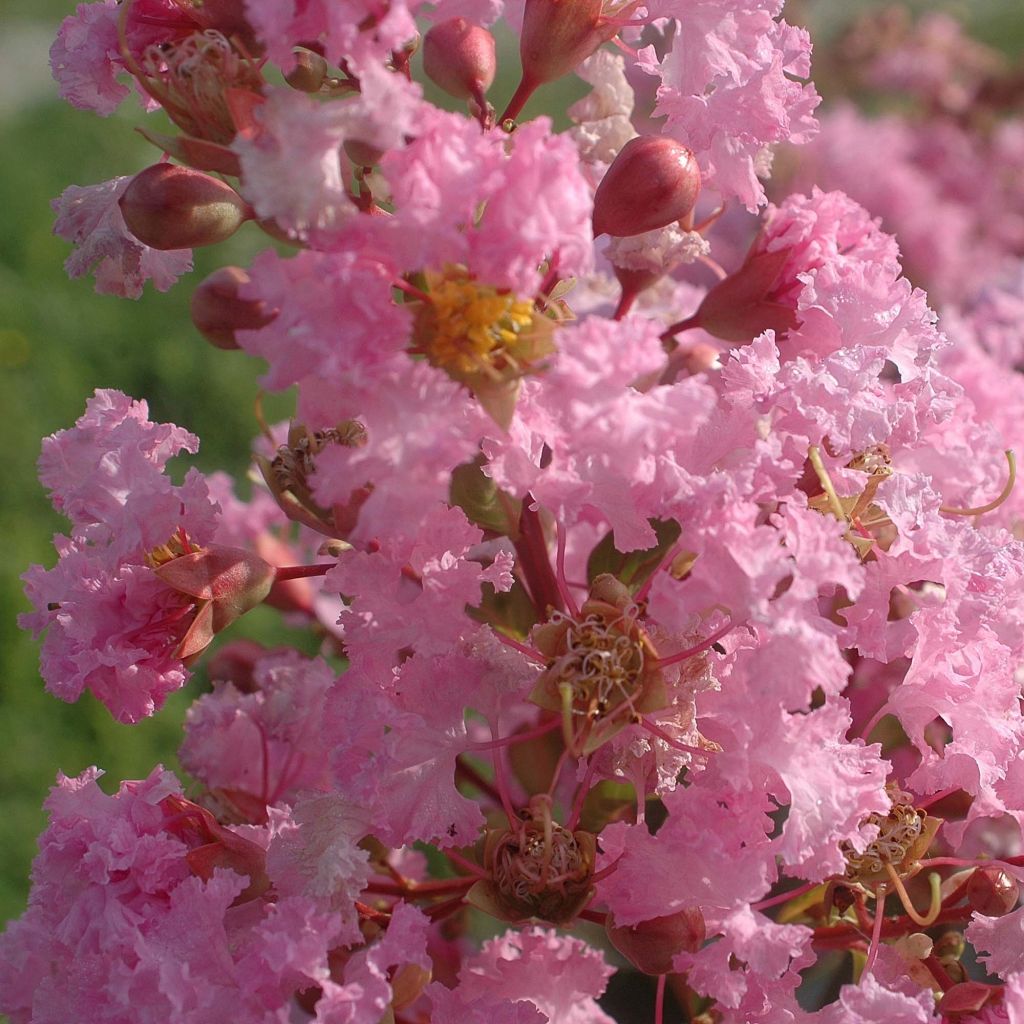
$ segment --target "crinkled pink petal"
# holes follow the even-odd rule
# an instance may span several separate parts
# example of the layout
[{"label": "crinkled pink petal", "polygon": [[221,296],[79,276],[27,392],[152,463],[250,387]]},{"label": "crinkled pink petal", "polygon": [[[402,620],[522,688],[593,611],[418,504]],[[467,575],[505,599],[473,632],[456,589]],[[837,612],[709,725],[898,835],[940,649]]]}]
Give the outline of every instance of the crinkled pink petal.
[{"label": "crinkled pink petal", "polygon": [[64,265],[69,277],[77,278],[91,272],[96,280],[95,290],[101,294],[111,294],[134,299],[141,295],[144,282],[151,279],[158,291],[168,291],[181,275],[193,269],[190,249],[160,251],[146,246],[129,233],[117,202],[133,178],[126,176],[92,186],[70,186],[51,205],[57,215],[53,232],[76,246]]}]

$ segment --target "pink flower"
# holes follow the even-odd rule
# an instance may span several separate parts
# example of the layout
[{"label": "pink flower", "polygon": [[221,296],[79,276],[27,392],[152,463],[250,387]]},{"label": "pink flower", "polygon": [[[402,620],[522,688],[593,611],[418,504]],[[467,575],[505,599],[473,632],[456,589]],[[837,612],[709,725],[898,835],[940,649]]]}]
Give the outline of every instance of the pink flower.
[{"label": "pink flower", "polygon": [[75,427],[47,438],[40,462],[41,478],[48,485],[56,507],[72,519],[72,536],[55,538],[59,561],[51,571],[35,565],[25,575],[27,593],[36,610],[19,618],[22,628],[47,632],[40,663],[49,691],[72,702],[87,688],[121,721],[133,723],[159,709],[170,692],[183,686],[188,677],[184,662],[204,649],[214,634],[268,595],[274,570],[256,556],[237,549],[205,546],[215,532],[217,512],[201,475],[193,469],[177,487],[163,475],[166,462],[181,449],[197,450],[195,436],[173,425],[149,423],[146,406],[114,391],[98,391]]},{"label": "pink flower", "polygon": [[472,626],[464,613],[465,606],[479,604],[484,583],[501,592],[511,587],[511,557],[501,551],[487,569],[468,557],[470,550],[482,540],[482,533],[468,522],[460,509],[435,506],[423,511],[418,530],[412,535],[389,536],[382,532],[372,552],[345,551],[324,582],[352,599],[341,615],[347,651],[354,667],[371,672],[385,670],[398,661],[401,652],[408,649],[423,655],[442,654],[457,642]]},{"label": "pink flower", "polygon": [[110,116],[128,94],[129,89],[117,80],[117,76],[123,69],[123,61],[120,53],[117,30],[119,7],[116,0],[103,0],[97,3],[80,3],[74,14],[65,18],[50,51],[51,70],[60,88],[60,95],[75,107],[92,110],[102,116]]},{"label": "pink flower", "polygon": [[265,101],[255,109],[256,129],[239,134],[233,145],[241,160],[244,193],[261,218],[272,218],[281,227],[300,237],[328,241],[359,215],[348,187],[353,168],[341,146],[354,142],[380,153],[403,143],[405,134],[413,132],[422,106],[419,89],[400,76],[371,65],[361,77],[361,92],[353,98],[322,103],[294,90],[283,88],[269,90]]},{"label": "pink flower", "polygon": [[327,950],[338,925],[310,901],[294,897],[267,904],[257,896],[262,849],[179,797],[180,787],[172,775],[157,768],[146,781],[123,783],[115,796],[106,796],[95,782],[100,773],[92,768],[77,779],[60,778],[47,804],[51,818],[34,865],[34,892],[29,910],[0,939],[0,1006],[18,1024],[55,1018],[72,1006],[86,1019],[173,1019],[195,1024],[211,1020],[210,1013],[233,1015],[240,1019],[287,1020],[292,994],[328,976]]},{"label": "pink flower", "polygon": [[256,812],[251,820],[262,821],[267,806],[293,801],[298,793],[309,790],[320,791],[328,788],[327,766],[321,758],[321,722],[326,695],[334,680],[334,673],[322,661],[306,661],[293,651],[286,654],[263,657],[255,667],[253,692],[242,692],[230,683],[215,683],[214,692],[203,696],[190,707],[185,725],[185,738],[178,753],[183,767],[221,797],[244,812]]},{"label": "pink flower", "polygon": [[417,27],[406,3],[393,3],[383,10],[365,0],[345,0],[341,3],[324,0],[245,0],[246,16],[267,48],[268,57],[286,71],[294,66],[294,47],[299,44],[317,43],[322,45],[327,59],[335,64],[344,59],[358,70],[375,61],[384,62],[393,50],[400,50],[417,36]]},{"label": "pink flower", "polygon": [[801,83],[810,73],[810,40],[808,34],[777,19],[783,0],[741,5],[727,0],[700,0],[696,3],[665,0],[649,6],[651,18],[678,18],[672,48],[660,62],[652,46],[641,51],[641,68],[660,79],[655,115],[667,116],[666,133],[689,146],[696,154],[705,185],[718,191],[724,199],[735,196],[751,210],[764,203],[764,190],[758,178],[764,147],[779,141],[806,142],[818,127],[812,113],[820,100],[812,85]]},{"label": "pink flower", "polygon": [[459,976],[459,985],[455,992],[458,999],[471,1007],[478,1001],[492,1003],[500,1007],[504,1001],[524,1000],[536,1006],[551,1024],[615,1024],[596,1004],[596,998],[602,994],[612,970],[605,962],[601,954],[578,939],[559,935],[554,930],[538,927],[531,927],[518,932],[510,931],[485,943],[479,952],[465,961]]},{"label": "pink flower", "polygon": [[[390,186],[396,209],[396,259],[404,268],[442,268],[447,264],[464,264],[480,282],[531,296],[540,284],[539,264],[546,259],[557,258],[558,271],[565,277],[589,270],[592,252],[590,191],[580,172],[578,154],[568,139],[552,134],[546,117],[522,125],[511,138],[480,131],[478,123],[466,117],[434,111],[419,125],[416,139],[405,148],[391,152],[382,160],[382,170]],[[486,203],[482,218],[478,218],[479,208]]]},{"label": "pink flower", "polygon": [[77,278],[91,272],[96,280],[96,291],[101,294],[112,294],[129,298],[139,298],[145,281],[152,280],[158,291],[167,291],[181,275],[192,269],[191,250],[158,251],[141,243],[128,232],[117,202],[132,180],[130,175],[92,186],[70,186],[51,204],[57,215],[53,232],[77,247],[67,259],[65,268],[70,277]]}]

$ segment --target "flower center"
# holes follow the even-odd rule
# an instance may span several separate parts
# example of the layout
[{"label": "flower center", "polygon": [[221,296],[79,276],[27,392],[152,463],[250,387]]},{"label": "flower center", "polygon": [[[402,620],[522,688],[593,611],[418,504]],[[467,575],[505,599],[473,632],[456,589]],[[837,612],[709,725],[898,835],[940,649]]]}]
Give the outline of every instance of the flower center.
[{"label": "flower center", "polygon": [[256,65],[236,52],[231,43],[217,30],[208,30],[194,33],[176,42],[158,44],[148,47],[141,62],[145,83],[162,104],[169,117],[189,135],[223,144],[230,143],[236,134],[235,124],[225,99],[225,91],[230,88],[259,92],[262,82]]},{"label": "flower center", "polygon": [[[634,617],[627,608],[619,618],[609,621],[593,612],[578,620],[563,617],[568,624],[564,642],[565,652],[553,659],[549,670],[558,684],[570,687],[573,716],[584,716],[591,721],[600,720],[623,703],[631,704],[639,694],[644,663],[644,649],[636,634]],[[557,622],[561,613],[555,612],[551,619]]]},{"label": "flower center", "polygon": [[145,555],[145,562],[151,568],[157,568],[181,556],[200,550],[197,546],[193,544],[183,529],[179,528],[177,532],[165,543],[154,548]]},{"label": "flower center", "polygon": [[886,865],[892,865],[898,872],[908,859],[912,860],[921,854],[920,846],[926,835],[926,813],[914,807],[911,795],[891,787],[892,806],[887,814],[873,813],[863,820],[865,824],[874,825],[879,828],[878,836],[860,853],[855,852],[847,841],[840,842],[840,846],[847,863],[845,878],[848,882],[864,883],[886,873]]},{"label": "flower center", "polygon": [[537,918],[554,923],[564,923],[575,917],[591,897],[596,848],[591,834],[583,832],[573,833],[551,819],[549,798],[536,796],[531,803],[529,816],[514,828],[491,833],[485,847],[485,862],[497,901],[496,908],[505,920]]},{"label": "flower center", "polygon": [[458,381],[484,374],[496,379],[521,375],[536,357],[533,330],[537,317],[533,302],[473,281],[462,269],[450,268],[442,276],[428,279],[429,303],[424,303],[416,323],[416,338],[418,346],[432,364],[444,370]]}]

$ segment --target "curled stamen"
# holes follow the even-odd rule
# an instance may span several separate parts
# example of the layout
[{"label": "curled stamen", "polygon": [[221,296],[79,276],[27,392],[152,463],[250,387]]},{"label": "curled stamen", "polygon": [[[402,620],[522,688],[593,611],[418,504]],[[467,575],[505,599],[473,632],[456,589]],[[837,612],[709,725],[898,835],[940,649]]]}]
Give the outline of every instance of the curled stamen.
[{"label": "curled stamen", "polygon": [[914,908],[904,885],[899,876],[891,864],[886,864],[885,869],[888,874],[904,908],[911,919],[922,928],[929,927],[937,918],[942,904],[941,883],[940,876],[935,872],[929,873],[929,881],[931,896],[931,901],[928,913],[922,917]]},{"label": "curled stamen", "polygon": [[1008,466],[1008,479],[1003,489],[995,499],[981,506],[969,508],[959,508],[943,504],[939,510],[947,515],[966,516],[981,515],[996,509],[1008,499],[1014,488],[1016,477],[1016,465],[1014,452],[1008,449],[1004,453]]}]

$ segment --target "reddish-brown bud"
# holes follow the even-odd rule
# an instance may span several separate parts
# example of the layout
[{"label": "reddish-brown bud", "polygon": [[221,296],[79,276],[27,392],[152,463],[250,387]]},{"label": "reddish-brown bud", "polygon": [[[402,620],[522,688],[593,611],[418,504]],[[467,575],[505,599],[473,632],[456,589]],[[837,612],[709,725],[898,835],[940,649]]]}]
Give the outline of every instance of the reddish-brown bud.
[{"label": "reddish-brown bud", "polygon": [[727,341],[741,342],[750,341],[765,330],[772,329],[780,336],[796,326],[798,319],[795,308],[777,300],[776,293],[781,274],[789,255],[789,248],[775,251],[752,253],[738,270],[715,285],[708,291],[694,319],[695,324],[715,336]]},{"label": "reddish-brown bud", "polygon": [[343,144],[343,150],[354,165],[361,167],[372,167],[380,161],[384,153],[380,148],[370,143],[355,139],[347,139]]},{"label": "reddish-brown bud", "polygon": [[610,166],[597,189],[594,202],[593,231],[595,237],[603,233],[620,237],[640,234],[663,227],[681,219],[692,211],[700,190],[701,181],[700,172],[692,151],[673,139],[656,136],[640,136],[627,142]]},{"label": "reddish-brown bud", "polygon": [[529,82],[533,87],[556,80],[574,70],[601,45],[613,38],[618,30],[619,22],[611,20],[602,13],[602,0],[526,0],[520,46],[524,82]]},{"label": "reddish-brown bud", "polygon": [[119,200],[119,206],[129,231],[138,239],[152,248],[162,250],[190,248],[214,244],[230,237],[252,214],[251,208],[230,186],[218,179],[191,168],[165,163],[150,166],[135,176]]},{"label": "reddish-brown bud", "polygon": [[168,586],[195,600],[197,611],[188,629],[175,651],[175,657],[185,661],[201,653],[216,636],[247,611],[263,602],[271,590],[275,575],[274,567],[249,551],[216,545],[174,558],[155,567],[153,571]]},{"label": "reddish-brown bud", "polygon": [[685,909],[669,915],[641,922],[629,927],[609,925],[607,931],[610,940],[617,950],[641,971],[653,975],[672,973],[674,956],[682,951],[693,952],[699,950],[705,939],[705,922],[699,909],[695,907]]},{"label": "reddish-brown bud", "polygon": [[308,93],[318,93],[328,76],[329,67],[326,60],[320,55],[310,50],[302,48],[295,53],[295,66],[285,76],[286,82],[294,89]]},{"label": "reddish-brown bud", "polygon": [[479,102],[494,81],[497,66],[495,39],[489,31],[458,16],[435,25],[426,33],[423,43],[424,71],[432,81],[451,96],[461,99],[475,99]]},{"label": "reddish-brown bud", "polygon": [[272,321],[276,313],[259,300],[243,298],[240,293],[242,287],[251,281],[246,271],[238,267],[228,266],[216,270],[198,285],[191,298],[191,317],[196,328],[211,344],[222,349],[237,349],[236,331],[241,330],[259,329]]},{"label": "reddish-brown bud", "polygon": [[986,916],[995,917],[1009,913],[1016,906],[1019,896],[1019,886],[1016,880],[1006,871],[996,866],[981,867],[973,873],[967,884],[967,896],[973,910]]}]

